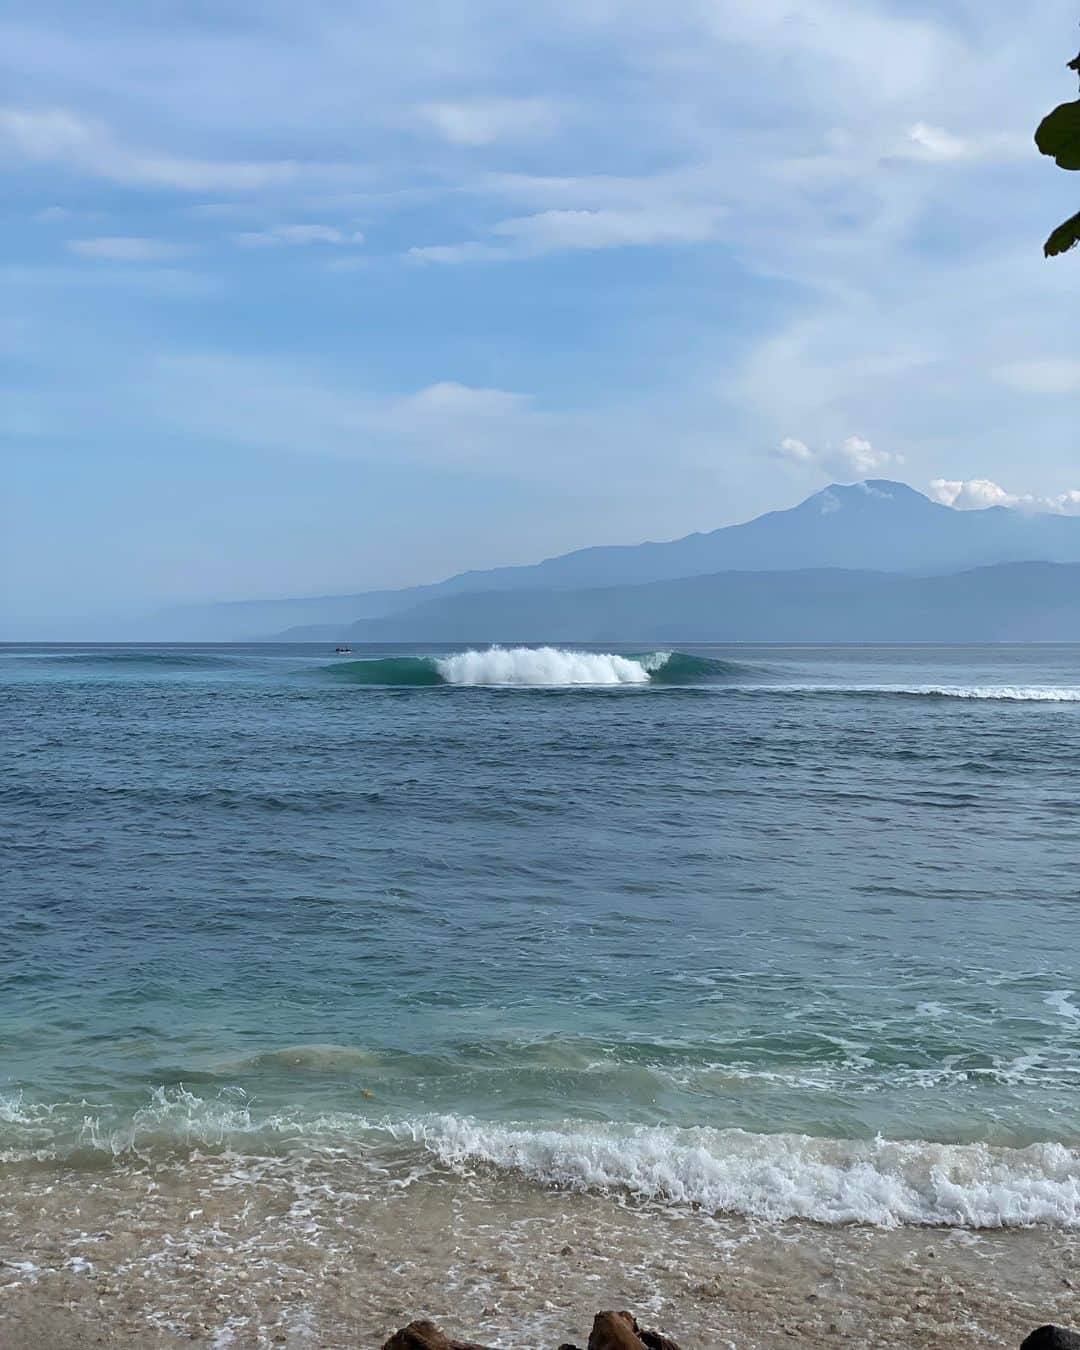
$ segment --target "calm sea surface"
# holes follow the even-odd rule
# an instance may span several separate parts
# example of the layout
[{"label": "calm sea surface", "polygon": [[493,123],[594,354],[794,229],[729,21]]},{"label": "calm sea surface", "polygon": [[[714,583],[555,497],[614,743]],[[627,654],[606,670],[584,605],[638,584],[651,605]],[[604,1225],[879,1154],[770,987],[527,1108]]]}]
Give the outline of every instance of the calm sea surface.
[{"label": "calm sea surface", "polygon": [[510,1170],[538,1185],[608,1188],[716,1210],[841,1221],[1080,1225],[1080,649],[688,649],[683,653],[357,651],[345,658],[308,646],[29,647],[0,647],[3,776],[0,780],[0,1159],[21,1168],[55,1160],[96,1169],[127,1157],[317,1149]]}]

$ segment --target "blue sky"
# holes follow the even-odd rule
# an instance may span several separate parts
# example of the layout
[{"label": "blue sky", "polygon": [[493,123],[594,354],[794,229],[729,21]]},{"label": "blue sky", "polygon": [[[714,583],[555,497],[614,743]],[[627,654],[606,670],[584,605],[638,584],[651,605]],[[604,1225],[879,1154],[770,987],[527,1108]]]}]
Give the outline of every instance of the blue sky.
[{"label": "blue sky", "polygon": [[1077,91],[1065,64],[1079,42],[1073,1],[1045,0],[1032,15],[1000,0],[688,0],[680,6],[601,0],[278,3],[10,0],[0,21],[3,268],[4,609],[9,625],[143,609],[179,601],[311,594],[428,581],[467,567],[531,561],[581,544],[679,536],[792,503],[834,478],[895,476],[962,508],[997,500],[1080,511],[1075,323],[1080,257],[1043,261],[1041,239],[1077,206],[1079,180],[1037,156],[1030,135],[1042,114]]}]

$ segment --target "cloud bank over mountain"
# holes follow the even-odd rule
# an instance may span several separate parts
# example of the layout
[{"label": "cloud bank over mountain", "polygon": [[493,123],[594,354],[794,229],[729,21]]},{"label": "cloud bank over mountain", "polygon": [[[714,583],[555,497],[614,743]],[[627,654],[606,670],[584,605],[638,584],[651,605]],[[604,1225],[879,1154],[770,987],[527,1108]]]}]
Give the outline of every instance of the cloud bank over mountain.
[{"label": "cloud bank over mountain", "polygon": [[934,479],[931,484],[931,495],[934,500],[958,509],[983,509],[994,505],[1033,512],[1047,512],[1080,516],[1080,490],[1074,489],[1050,496],[1027,493],[1013,493],[986,478],[966,480]]}]

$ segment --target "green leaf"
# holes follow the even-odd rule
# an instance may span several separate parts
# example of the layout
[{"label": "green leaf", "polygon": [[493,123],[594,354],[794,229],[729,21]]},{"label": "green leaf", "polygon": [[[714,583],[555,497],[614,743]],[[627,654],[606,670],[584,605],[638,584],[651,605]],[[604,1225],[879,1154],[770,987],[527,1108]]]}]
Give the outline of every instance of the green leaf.
[{"label": "green leaf", "polygon": [[1071,170],[1080,170],[1080,99],[1060,105],[1043,119],[1035,134],[1035,142],[1041,153],[1053,157],[1060,167]]},{"label": "green leaf", "polygon": [[1052,232],[1044,246],[1044,256],[1048,258],[1068,251],[1080,242],[1080,213],[1077,213]]}]

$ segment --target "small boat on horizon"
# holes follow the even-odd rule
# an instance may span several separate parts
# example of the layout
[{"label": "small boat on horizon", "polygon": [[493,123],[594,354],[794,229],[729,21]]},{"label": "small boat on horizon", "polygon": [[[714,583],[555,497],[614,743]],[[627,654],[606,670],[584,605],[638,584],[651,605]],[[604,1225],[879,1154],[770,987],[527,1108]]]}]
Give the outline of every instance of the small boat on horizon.
[{"label": "small boat on horizon", "polygon": [[347,646],[337,646],[335,649],[335,654],[341,655],[352,654],[352,648],[346,645]]}]

